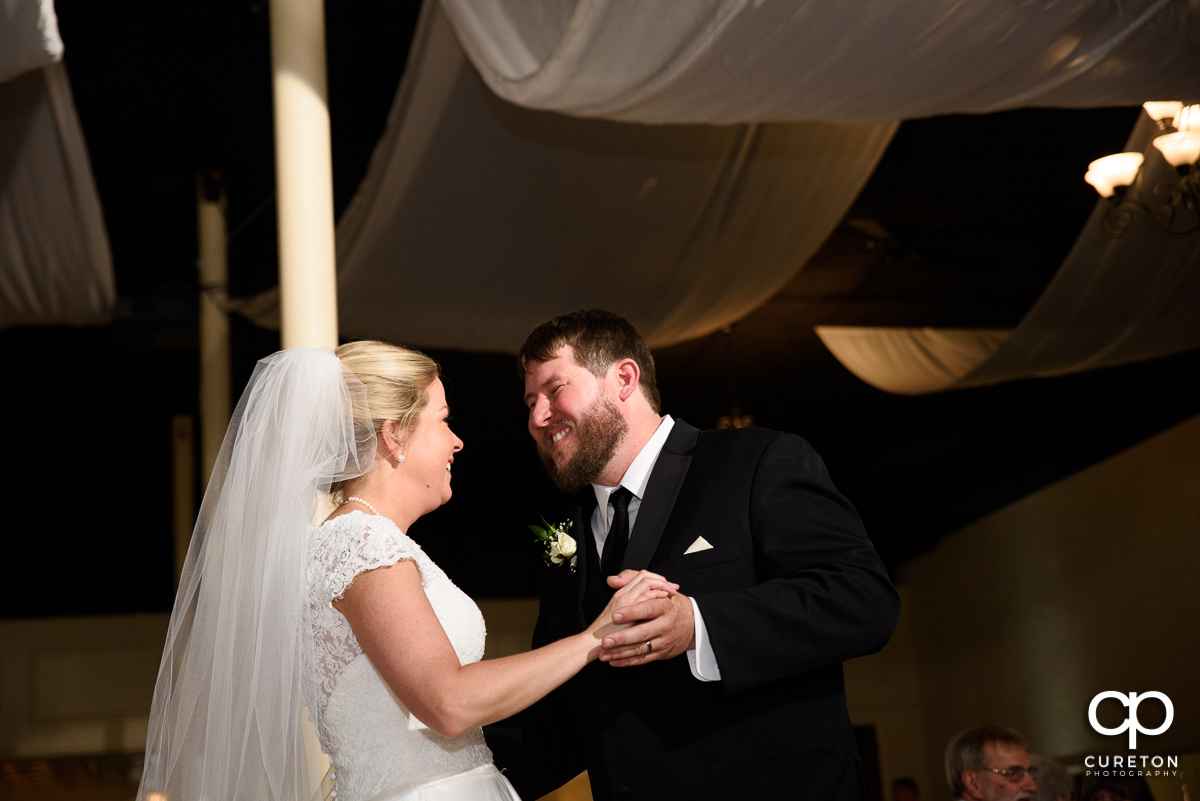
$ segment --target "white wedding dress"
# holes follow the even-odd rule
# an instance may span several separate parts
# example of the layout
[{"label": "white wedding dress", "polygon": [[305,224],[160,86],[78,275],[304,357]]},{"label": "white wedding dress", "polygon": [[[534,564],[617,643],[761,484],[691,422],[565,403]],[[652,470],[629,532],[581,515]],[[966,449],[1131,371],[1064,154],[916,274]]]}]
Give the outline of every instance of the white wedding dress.
[{"label": "white wedding dress", "polygon": [[482,659],[486,631],[480,610],[415,543],[387,518],[356,511],[333,519],[312,530],[308,556],[307,640],[304,645],[304,691],[323,749],[330,755],[338,801],[520,801],[508,781],[495,769],[481,729],[476,728],[452,739],[441,736],[412,716],[389,689],[365,655],[345,618],[332,606],[360,573],[408,559],[416,563],[423,587],[462,664]]}]

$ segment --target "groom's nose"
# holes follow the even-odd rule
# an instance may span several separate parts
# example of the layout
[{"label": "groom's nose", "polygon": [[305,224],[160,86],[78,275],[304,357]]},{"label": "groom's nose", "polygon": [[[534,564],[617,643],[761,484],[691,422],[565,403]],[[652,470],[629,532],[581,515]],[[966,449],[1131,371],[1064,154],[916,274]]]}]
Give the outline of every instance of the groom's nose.
[{"label": "groom's nose", "polygon": [[549,404],[548,399],[543,396],[537,398],[530,408],[529,415],[529,427],[532,434],[536,437],[536,429],[545,425],[549,419]]}]

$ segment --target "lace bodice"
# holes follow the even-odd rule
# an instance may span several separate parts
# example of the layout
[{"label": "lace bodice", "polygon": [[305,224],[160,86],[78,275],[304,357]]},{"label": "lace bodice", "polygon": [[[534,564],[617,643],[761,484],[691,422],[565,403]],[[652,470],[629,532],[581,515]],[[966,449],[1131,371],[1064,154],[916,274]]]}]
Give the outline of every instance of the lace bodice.
[{"label": "lace bodice", "polygon": [[333,519],[312,530],[309,550],[306,618],[311,636],[305,641],[304,691],[322,746],[332,759],[339,801],[365,800],[386,789],[399,789],[492,762],[480,728],[451,739],[440,736],[412,716],[391,692],[362,651],[346,619],[332,605],[361,573],[407,559],[415,562],[427,596],[462,664],[482,659],[486,628],[481,614],[475,605],[419,547],[387,518],[356,511]]}]

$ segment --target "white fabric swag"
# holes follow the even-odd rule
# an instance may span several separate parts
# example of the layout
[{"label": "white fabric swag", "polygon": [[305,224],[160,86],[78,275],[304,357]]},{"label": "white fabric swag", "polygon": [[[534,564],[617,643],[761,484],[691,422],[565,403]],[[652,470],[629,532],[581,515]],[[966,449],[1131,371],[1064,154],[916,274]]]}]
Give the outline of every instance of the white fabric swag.
[{"label": "white fabric swag", "polygon": [[0,83],[6,82],[25,72],[43,67],[62,59],[63,45],[59,34],[52,0],[5,0],[0,5]]},{"label": "white fabric swag", "polygon": [[[1032,4],[1008,0],[826,3],[773,0],[578,0],[427,0],[388,125],[360,191],[338,226],[339,302],[343,335],[382,337],[430,347],[512,351],[532,325],[564,309],[603,305],[629,316],[658,347],[708,333],[753,311],[800,269],[834,228],[873,169],[900,118],[1037,105],[1101,106],[1168,97],[1200,101],[1200,5],[1184,0],[1049,0]],[[69,94],[60,91],[44,101],[0,101],[1,157],[18,172],[58,164],[55,176],[12,179],[0,187],[5,229],[0,245],[0,324],[102,320],[112,304],[111,262]],[[22,26],[28,41],[44,42],[50,3],[9,2],[2,36]],[[53,130],[27,136],[33,107]],[[259,300],[256,320],[270,319],[270,298]],[[518,107],[496,97],[488,87],[509,100],[576,116]],[[58,56],[41,46],[48,64]]]},{"label": "white fabric swag", "polygon": [[0,239],[0,328],[39,324],[93,324],[108,321],[115,303],[115,286],[111,253],[85,144],[75,112],[65,69],[59,62],[24,73],[0,85]]},{"label": "white fabric swag", "polygon": [[0,4],[0,328],[31,324],[83,324],[107,321],[116,300],[111,256],[87,152],[76,114],[65,69],[60,63],[63,49],[51,0],[8,0]]},{"label": "white fabric swag", "polygon": [[844,326],[817,326],[815,330],[823,343],[844,366],[864,381],[881,390],[904,395],[922,394],[951,388],[993,354],[1010,335],[1008,329],[957,329]]},{"label": "white fabric swag", "polygon": [[[835,356],[857,376],[881,389],[906,395],[993,384],[1027,377],[1051,376],[1154,359],[1200,346],[1200,234],[1171,239],[1155,232],[1145,221],[1135,217],[1125,234],[1113,239],[1100,230],[1110,204],[1104,200],[1097,205],[1068,256],[1040,298],[1012,332],[821,326],[816,332]],[[1145,153],[1143,172],[1129,192],[1152,199],[1154,185],[1173,170],[1150,143],[1156,127],[1144,114],[1130,137],[1125,150]]]},{"label": "white fabric swag", "polygon": [[[810,257],[834,228],[881,156],[894,127],[849,123],[1048,102],[1083,106],[1138,101],[1186,87],[1195,93],[1200,66],[1198,9],[1177,3],[1049,3],[1045,8],[1007,3],[831,4],[762,2],[444,2],[426,8],[391,117],[361,190],[338,228],[340,315],[346,333],[389,336],[412,344],[511,352],[531,327],[554,313],[584,306],[610,307],[634,320],[656,347],[703,335],[739,319],[771,296]],[[1002,338],[993,332],[937,369],[909,382],[939,385],[968,373]],[[624,125],[521,108],[496,100],[466,63],[459,39],[488,86],[511,101],[569,112],[654,122],[700,121],[719,125]],[[828,121],[744,124],[771,118]]]},{"label": "white fabric swag", "polygon": [[389,123],[358,194],[338,225],[339,316],[344,334],[385,337],[416,345],[487,351],[515,351],[533,326],[554,314],[586,306],[609,308],[632,319],[654,347],[698,337],[748,314],[775,293],[815,252],[844,215],[891,139],[895,123],[859,126],[832,123],[662,126],[629,125],[522,109],[496,99],[472,69],[438,5],[427,5]]},{"label": "white fabric swag", "polygon": [[500,97],[524,106],[578,115],[648,123],[786,121],[817,120],[858,125],[959,112],[988,112],[1027,106],[1090,107],[1139,104],[1146,99],[1195,97],[1200,7],[1185,0],[1039,0],[956,0],[823,2],[812,0],[441,0],[470,58],[488,84]]}]

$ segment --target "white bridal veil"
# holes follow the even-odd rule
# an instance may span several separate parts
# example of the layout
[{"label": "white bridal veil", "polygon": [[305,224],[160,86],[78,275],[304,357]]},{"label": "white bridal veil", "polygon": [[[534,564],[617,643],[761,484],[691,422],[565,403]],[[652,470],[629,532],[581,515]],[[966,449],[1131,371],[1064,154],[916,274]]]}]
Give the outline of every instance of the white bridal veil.
[{"label": "white bridal veil", "polygon": [[333,481],[357,476],[369,469],[376,447],[363,387],[329,350],[301,349],[280,352],[260,361],[234,413],[204,498],[183,570],[153,698],[144,773],[137,801],[258,801],[262,799],[307,799],[309,775],[303,737],[301,642],[306,584],[306,534]]}]

